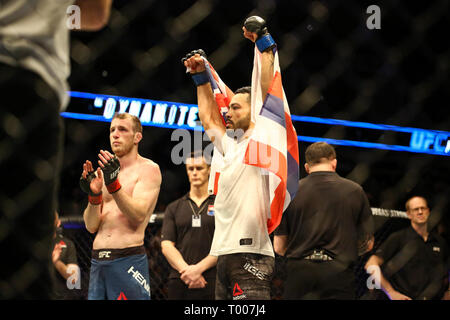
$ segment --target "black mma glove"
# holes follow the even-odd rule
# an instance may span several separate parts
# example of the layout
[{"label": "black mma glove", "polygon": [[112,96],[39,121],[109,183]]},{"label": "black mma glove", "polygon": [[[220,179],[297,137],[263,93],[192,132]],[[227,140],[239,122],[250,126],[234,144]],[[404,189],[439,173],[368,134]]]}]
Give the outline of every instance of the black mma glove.
[{"label": "black mma glove", "polygon": [[[209,77],[206,71],[205,71],[197,73],[191,74],[191,76],[196,86],[198,86],[209,82]],[[192,51],[182,58],[181,61],[184,65],[184,61],[185,61],[196,54],[198,54],[205,58],[206,58],[206,54],[203,49],[198,49]]]},{"label": "black mma glove", "polygon": [[206,58],[206,54],[203,49],[198,49],[196,50],[192,50],[190,53],[186,54],[186,56],[181,59],[181,62],[184,63],[184,61],[185,61],[196,54],[198,54]]},{"label": "black mma glove", "polygon": [[121,185],[117,178],[120,171],[120,164],[119,159],[115,156],[107,162],[101,170],[103,171],[103,174],[106,187],[107,188],[109,193],[114,193],[121,189]]},{"label": "black mma glove", "polygon": [[244,27],[249,31],[257,34],[257,38],[255,43],[257,46],[259,51],[262,52],[268,49],[270,49],[276,46],[275,42],[268,31],[265,20],[258,16],[252,16],[247,18],[244,23]]},{"label": "black mma glove", "polygon": [[83,176],[80,177],[80,181],[79,183],[80,187],[84,192],[88,194],[88,199],[91,204],[96,205],[101,204],[102,202],[102,192],[98,193],[93,193],[91,189],[90,188],[90,184],[92,180],[96,177],[95,172],[96,171],[92,171],[87,174],[86,178],[83,178]]}]

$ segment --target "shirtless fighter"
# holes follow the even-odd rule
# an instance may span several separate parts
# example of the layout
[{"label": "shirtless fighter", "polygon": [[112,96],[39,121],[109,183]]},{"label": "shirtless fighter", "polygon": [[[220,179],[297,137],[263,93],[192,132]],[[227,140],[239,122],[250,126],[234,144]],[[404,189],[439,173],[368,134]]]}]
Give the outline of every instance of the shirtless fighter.
[{"label": "shirtless fighter", "polygon": [[88,231],[96,234],[93,244],[88,300],[99,300],[128,299],[133,300],[150,299],[150,288],[147,256],[143,245],[145,229],[156,204],[160,189],[161,177],[159,166],[154,162],[139,155],[138,150],[138,145],[142,138],[142,127],[138,118],[126,113],[116,114],[112,120],[110,128],[110,142],[113,154],[107,151],[101,150],[98,156],[99,167],[94,171],[92,163],[88,160],[84,163],[80,184],[82,190],[88,194],[89,203],[83,214],[85,224]]}]

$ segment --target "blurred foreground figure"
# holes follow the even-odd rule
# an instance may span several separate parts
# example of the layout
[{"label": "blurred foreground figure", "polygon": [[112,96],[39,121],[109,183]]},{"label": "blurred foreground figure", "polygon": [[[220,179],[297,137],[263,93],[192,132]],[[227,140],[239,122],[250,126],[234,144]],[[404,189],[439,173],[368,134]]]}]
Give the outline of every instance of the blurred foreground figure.
[{"label": "blurred foreground figure", "polygon": [[81,10],[81,29],[95,31],[104,26],[109,16],[111,0],[0,0],[0,169],[3,175],[3,182],[0,188],[0,251],[4,262],[0,268],[0,299],[50,299],[51,283],[50,276],[55,197],[58,186],[60,162],[62,158],[62,123],[59,114],[68,104],[67,81],[70,72],[69,43],[69,30],[67,26],[67,12],[70,5],[77,4]]}]

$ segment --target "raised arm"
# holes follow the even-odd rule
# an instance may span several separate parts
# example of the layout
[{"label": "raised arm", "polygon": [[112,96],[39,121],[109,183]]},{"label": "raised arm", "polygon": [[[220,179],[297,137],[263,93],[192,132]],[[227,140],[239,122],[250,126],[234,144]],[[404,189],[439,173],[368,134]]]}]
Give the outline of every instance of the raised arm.
[{"label": "raised arm", "polygon": [[199,117],[204,128],[209,137],[216,147],[222,150],[222,147],[220,143],[222,137],[225,133],[226,129],[223,123],[223,119],[218,109],[218,107],[214,97],[211,85],[207,78],[206,74],[205,61],[199,53],[192,53],[187,55],[183,62],[185,66],[190,69],[190,72],[195,84],[197,85],[197,96],[199,112]]},{"label": "raised arm", "polygon": [[112,2],[112,0],[76,0],[75,5],[80,6],[81,16],[81,29],[85,31],[97,31],[105,27],[109,19]]},{"label": "raised arm", "polygon": [[273,53],[271,49],[269,49],[263,52],[262,53],[262,57],[261,62],[262,60],[261,71],[261,84],[262,100],[264,101],[266,97],[268,90],[273,78],[274,66],[274,57]]},{"label": "raised arm", "polygon": [[269,33],[267,29],[265,20],[256,16],[247,18],[242,29],[244,37],[250,40],[257,45],[258,49],[261,53],[261,86],[262,100],[264,101],[273,78],[274,68],[274,58],[273,49],[276,45]]}]

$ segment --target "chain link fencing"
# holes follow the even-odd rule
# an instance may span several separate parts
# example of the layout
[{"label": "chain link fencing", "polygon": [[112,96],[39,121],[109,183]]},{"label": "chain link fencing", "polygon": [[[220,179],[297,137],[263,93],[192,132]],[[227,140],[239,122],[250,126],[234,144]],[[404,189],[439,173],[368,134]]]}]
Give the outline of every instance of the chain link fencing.
[{"label": "chain link fencing", "polygon": [[[152,300],[167,300],[167,281],[170,270],[170,266],[161,251],[160,240],[160,234],[164,213],[159,213],[153,215],[145,233],[144,245],[146,249],[149,265],[151,296]],[[92,245],[95,236],[85,229],[83,219],[79,217],[67,217],[61,218],[64,235],[72,240],[76,246],[78,263],[81,274],[81,288],[72,290],[77,290],[75,295],[71,294],[70,299],[78,299],[82,300],[87,299],[89,282],[89,276]],[[375,252],[377,249],[390,234],[409,225],[409,221],[406,216],[405,212],[393,210],[383,210],[376,208],[372,208],[376,228],[375,237],[375,244],[371,253]],[[273,300],[278,300],[282,299],[283,289],[283,285],[286,278],[286,258],[276,255],[276,261],[274,275],[272,281],[271,296]],[[362,298],[367,292],[367,279],[369,275],[364,268],[365,263],[370,255],[370,252],[360,257],[354,268],[355,275],[357,279],[357,297]]]},{"label": "chain link fencing", "polygon": [[[371,30],[366,27],[367,7],[373,3],[367,0],[277,1],[271,0],[243,1],[191,0],[174,3],[148,0],[114,0],[108,27],[96,33],[71,32],[71,57],[72,71],[69,81],[72,90],[114,95],[196,103],[196,92],[179,59],[194,49],[203,48],[228,87],[235,89],[250,84],[253,48],[241,35],[242,22],[250,15],[260,15],[266,18],[271,33],[278,44],[283,84],[292,114],[389,124],[427,129],[450,130],[449,115],[443,101],[450,101],[449,43],[443,35],[449,28],[448,1],[390,1],[381,3],[381,30]],[[444,236],[449,239],[449,207],[448,158],[444,156],[344,146],[336,146],[338,158],[338,173],[362,185],[372,206],[392,210],[404,210],[404,201],[414,194],[424,195],[438,214]],[[64,151],[58,196],[58,211],[62,219],[69,217],[80,220],[87,201],[78,184],[82,164],[86,159],[95,160],[99,149],[109,149],[108,123],[65,119]],[[159,164],[163,177],[161,190],[155,212],[162,212],[169,203],[185,194],[189,187],[184,167],[173,163],[170,158],[175,142],[171,140],[171,130],[153,127],[144,127],[144,140],[140,144],[140,154]],[[362,129],[337,126],[327,127],[296,122],[297,134],[334,139],[350,139],[388,144],[403,144],[405,136],[381,131],[368,133]],[[159,248],[159,223],[147,227],[145,245],[148,251],[153,300],[164,300],[167,296],[165,284],[169,267]],[[64,233],[75,242],[82,275],[80,299],[87,297],[89,264],[93,238],[81,225],[69,227],[65,226]],[[374,250],[394,231],[406,225],[409,221],[399,218],[379,218]],[[0,137],[1,162],[7,156],[4,138],[19,129],[33,131],[29,124],[17,124],[2,118],[1,125],[5,136]],[[272,295],[274,299],[281,298],[284,260],[277,257],[277,269]],[[358,297],[366,292],[364,262],[364,256],[355,271],[358,276]],[[0,235],[14,223],[6,223],[5,208],[16,204],[1,197]],[[31,258],[24,263],[25,271],[42,269],[36,260]],[[73,112],[86,107],[80,100],[72,99],[67,111]],[[304,164],[304,151],[309,143],[299,141],[300,163]],[[27,280],[16,275],[17,287],[26,290]],[[301,164],[300,176],[307,176]],[[6,78],[0,74],[0,86]],[[27,244],[27,235],[23,235],[23,241]]]},{"label": "chain link fencing", "polygon": [[[160,243],[160,231],[162,224],[163,214],[154,214],[152,221],[148,226],[145,232],[144,245],[148,259],[151,291],[151,300],[165,300],[167,297],[167,291],[166,284],[170,269],[168,262],[162,254]],[[94,235],[88,232],[85,227],[83,220],[78,217],[69,218],[61,218],[63,230],[63,234],[74,242],[76,248],[78,265],[80,269],[80,289],[73,289],[76,293],[70,292],[69,299],[87,300],[89,284],[89,278],[91,258],[92,246],[94,239]]]}]

